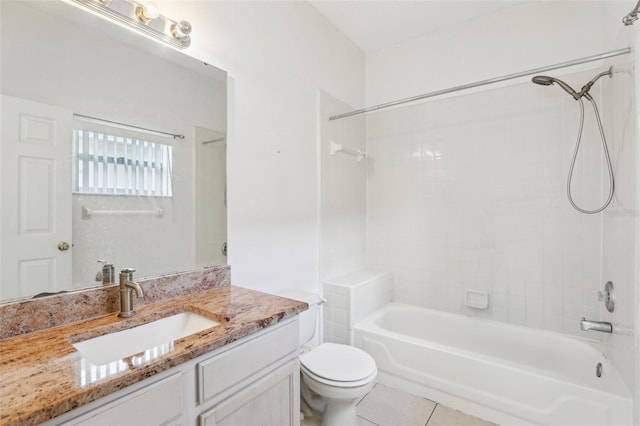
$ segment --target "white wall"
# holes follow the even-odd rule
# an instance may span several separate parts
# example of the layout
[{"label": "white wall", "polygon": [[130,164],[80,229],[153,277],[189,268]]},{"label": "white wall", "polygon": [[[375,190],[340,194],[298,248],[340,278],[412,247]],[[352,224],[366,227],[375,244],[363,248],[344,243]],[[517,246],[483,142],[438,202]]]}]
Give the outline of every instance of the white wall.
[{"label": "white wall", "polygon": [[[489,86],[476,93],[464,92],[455,97],[368,115],[367,148],[376,164],[368,178],[367,229],[368,265],[391,268],[396,274],[396,298],[442,309],[474,314],[461,304],[464,287],[491,291],[491,308],[478,314],[501,320],[606,340],[607,350],[637,401],[638,391],[638,246],[638,140],[631,94],[637,76],[628,73],[632,56],[576,68],[547,72],[579,87],[610,64],[624,64],[614,78],[599,81],[593,93],[600,105],[617,176],[618,195],[606,213],[588,217],[572,211],[565,198],[565,181],[577,129],[578,111],[576,103],[557,87],[544,88],[530,84],[526,78],[510,83],[509,87]],[[630,46],[638,28],[625,28],[619,21],[632,5],[622,2],[551,2],[524,3],[475,21],[456,24],[447,29],[367,56],[367,106]],[[587,102],[584,156],[578,162],[574,187],[577,200],[594,205],[607,194],[608,185],[593,115]],[[622,301],[614,314],[607,316],[596,297],[597,291],[610,279],[615,281]],[[580,332],[577,325],[582,315],[613,322],[617,333],[611,336]]]},{"label": "white wall", "polygon": [[[368,55],[366,63],[366,89],[367,105],[377,104],[468,83],[600,53],[609,49],[621,26],[619,18],[628,12],[628,4],[624,2],[594,1],[547,1],[520,4],[468,22],[457,23],[454,16],[449,28]],[[608,8],[616,11],[606,14]]]},{"label": "white wall", "polygon": [[189,20],[193,26],[192,44],[187,53],[227,70],[229,74],[228,169],[228,214],[229,262],[232,268],[232,282],[236,285],[274,292],[289,288],[319,291],[319,161],[317,144],[318,90],[323,90],[354,106],[362,106],[364,99],[364,57],[361,51],[333,27],[306,2],[230,2],[168,1],[159,3],[162,13],[175,18]]},{"label": "white wall", "polygon": [[364,152],[366,143],[365,130],[365,118],[361,116],[348,120],[329,120],[330,116],[355,109],[323,92],[320,97],[320,123],[321,189],[320,218],[321,231],[320,248],[320,279],[324,283],[329,279],[362,269],[365,264],[366,170],[367,160],[340,152],[331,153],[331,141],[348,149]]},{"label": "white wall", "polygon": [[[640,262],[636,262],[635,267],[635,281],[629,284],[635,286],[635,322],[635,349],[636,353],[635,362],[635,422],[640,424],[640,362],[638,361],[640,358]],[[636,117],[640,116],[640,84],[638,84],[636,74],[635,93],[635,107]],[[640,253],[640,220],[637,219],[635,225],[636,242],[635,247],[636,253]],[[634,31],[634,45],[636,49],[640,44],[640,30],[636,27]],[[640,120],[636,119],[636,143],[640,138]],[[640,56],[636,53],[634,66],[636,70],[640,69]],[[636,149],[636,164],[640,166],[640,149]],[[636,167],[636,182],[640,182],[640,167]],[[640,184],[636,189],[636,200],[640,200]]]}]

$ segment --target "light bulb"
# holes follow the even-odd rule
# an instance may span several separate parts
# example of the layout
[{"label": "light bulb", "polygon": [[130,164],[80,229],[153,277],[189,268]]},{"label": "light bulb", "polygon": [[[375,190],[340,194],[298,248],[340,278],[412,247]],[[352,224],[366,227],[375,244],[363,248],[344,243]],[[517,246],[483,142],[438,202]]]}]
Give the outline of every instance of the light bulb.
[{"label": "light bulb", "polygon": [[173,35],[176,39],[182,40],[186,39],[191,32],[192,28],[189,22],[182,19],[180,22],[171,25],[171,31]]},{"label": "light bulb", "polygon": [[157,18],[160,15],[158,7],[152,2],[145,2],[136,8],[136,17],[145,23]]}]

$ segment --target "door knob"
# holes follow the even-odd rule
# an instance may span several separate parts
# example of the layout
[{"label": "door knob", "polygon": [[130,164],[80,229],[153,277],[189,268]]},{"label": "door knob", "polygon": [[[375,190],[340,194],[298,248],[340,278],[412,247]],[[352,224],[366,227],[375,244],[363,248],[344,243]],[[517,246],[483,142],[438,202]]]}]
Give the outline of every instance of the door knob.
[{"label": "door knob", "polygon": [[65,251],[69,249],[70,247],[69,243],[62,241],[64,242],[60,242],[57,247],[61,251]]}]

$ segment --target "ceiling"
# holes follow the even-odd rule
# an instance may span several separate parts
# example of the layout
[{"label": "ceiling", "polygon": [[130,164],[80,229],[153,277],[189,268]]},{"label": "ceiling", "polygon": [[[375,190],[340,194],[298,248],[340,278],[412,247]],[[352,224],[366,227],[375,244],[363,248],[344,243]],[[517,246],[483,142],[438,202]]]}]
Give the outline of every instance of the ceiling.
[{"label": "ceiling", "polygon": [[449,25],[483,16],[530,0],[392,0],[309,0],[307,1],[367,54],[440,29]]}]

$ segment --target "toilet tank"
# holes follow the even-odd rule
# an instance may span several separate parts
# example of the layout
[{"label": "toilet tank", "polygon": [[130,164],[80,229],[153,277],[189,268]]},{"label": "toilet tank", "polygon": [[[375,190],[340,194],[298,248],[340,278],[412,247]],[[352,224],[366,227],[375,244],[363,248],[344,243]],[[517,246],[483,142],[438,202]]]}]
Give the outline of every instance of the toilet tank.
[{"label": "toilet tank", "polygon": [[299,346],[301,346],[313,339],[315,333],[317,328],[321,304],[326,301],[318,294],[301,291],[291,291],[281,294],[282,297],[306,302],[309,306],[307,310],[299,314],[300,336]]}]

